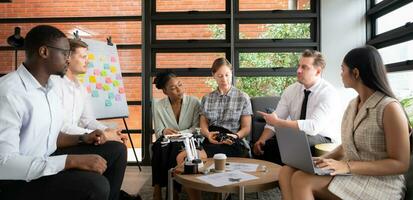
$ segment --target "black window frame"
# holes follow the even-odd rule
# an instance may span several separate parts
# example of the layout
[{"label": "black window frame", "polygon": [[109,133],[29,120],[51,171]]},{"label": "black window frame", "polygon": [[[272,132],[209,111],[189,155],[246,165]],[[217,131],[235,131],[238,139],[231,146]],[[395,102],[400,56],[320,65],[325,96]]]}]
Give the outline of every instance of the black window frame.
[{"label": "black window frame", "polygon": [[[413,0],[384,0],[376,4],[375,5],[375,0],[366,0],[368,10],[366,14],[367,20],[367,44],[375,47],[379,49],[398,44],[408,41],[413,40],[413,21],[409,22],[404,25],[382,33],[378,34],[376,33],[377,19],[412,2]],[[386,64],[387,72],[395,72],[402,71],[413,70],[413,60],[406,60],[397,62]]]},{"label": "black window frame", "polygon": [[[207,77],[211,76],[210,70],[203,68],[156,68],[156,53],[171,52],[171,53],[194,52],[212,52],[225,53],[226,58],[231,62],[234,68],[234,81],[238,75],[243,77],[248,76],[252,77],[263,76],[296,76],[296,68],[292,67],[279,66],[275,66],[271,68],[239,68],[239,53],[258,51],[262,52],[285,51],[290,51],[297,52],[306,49],[311,49],[320,50],[320,0],[310,0],[311,8],[308,10],[290,10],[256,11],[239,11],[239,0],[225,0],[225,11],[201,11],[167,12],[156,12],[156,0],[144,0],[143,17],[143,62],[143,86],[142,90],[143,96],[143,127],[145,138],[145,147],[151,143],[152,125],[151,110],[152,86],[151,82],[156,73],[168,70],[173,70],[177,75],[186,77],[195,76]],[[239,24],[250,23],[275,23],[302,22],[310,22],[311,39],[257,39],[239,40]],[[156,40],[156,25],[163,25],[166,24],[171,25],[194,24],[225,24],[226,30],[224,40]]]}]

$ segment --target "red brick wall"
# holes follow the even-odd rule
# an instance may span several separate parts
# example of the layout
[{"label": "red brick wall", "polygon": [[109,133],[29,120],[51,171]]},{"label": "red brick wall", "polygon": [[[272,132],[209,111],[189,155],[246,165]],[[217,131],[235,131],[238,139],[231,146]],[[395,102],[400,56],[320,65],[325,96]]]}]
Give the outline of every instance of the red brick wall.
[{"label": "red brick wall", "polygon": [[288,9],[288,0],[243,0],[239,0],[239,7],[241,11],[261,10],[275,10],[277,9],[284,10]]},{"label": "red brick wall", "polygon": [[[197,39],[201,40],[210,39],[214,39],[208,25],[159,25],[156,29],[156,39],[159,40],[171,40],[176,39],[174,40],[191,39]],[[220,29],[224,29],[225,31],[225,26],[226,25],[222,24],[218,25]]]},{"label": "red brick wall", "polygon": [[240,37],[242,37],[244,39],[257,39],[260,35],[262,33],[266,31],[265,24],[240,24],[239,31],[240,29]]},{"label": "red brick wall", "polygon": [[156,0],[157,7],[157,11],[160,12],[182,11],[189,11],[193,10],[204,11],[224,11],[225,9],[225,0]]},{"label": "red brick wall", "polygon": [[[108,36],[112,36],[113,43],[128,44],[141,43],[141,22],[78,22],[76,23],[72,22],[70,23],[48,23],[48,25],[52,25],[58,28],[68,35],[69,37],[73,37],[73,29],[78,28],[88,32],[92,34],[91,38],[98,40],[105,40]],[[34,24],[30,23],[18,24],[13,24],[0,24],[0,46],[7,46],[6,38],[14,33],[14,27],[19,26],[21,29],[21,33],[24,37],[30,29],[37,25],[45,24],[43,23],[38,23]]]},{"label": "red brick wall", "polygon": [[[64,1],[48,0],[13,0],[13,3],[0,3],[0,18],[54,17],[114,16],[141,15],[141,0],[68,0]],[[114,43],[123,44],[141,44],[141,22],[84,22],[74,23],[51,23],[71,37],[73,28],[78,28],[93,34],[92,39],[103,40],[111,35]],[[209,68],[215,58],[226,55],[223,53],[218,53],[158,54],[157,59],[157,68]],[[199,10],[200,11],[225,11],[225,0],[156,0],[158,12]],[[213,36],[207,25],[185,25],[183,26],[162,26],[157,28],[158,39],[209,39]],[[288,0],[240,0],[240,10],[265,10],[288,9]],[[141,50],[119,50],[121,67],[123,72],[141,72],[142,68],[141,57]],[[187,94],[200,98],[212,90],[205,82],[210,78],[203,77],[181,77]],[[141,90],[142,86],[141,77],[124,77],[126,91],[128,100],[138,101],[142,99]],[[15,26],[20,26],[24,37],[29,29],[38,24],[27,23],[19,24],[8,24],[0,24],[0,46],[9,46],[6,42],[7,37],[12,35]],[[14,70],[14,51],[0,51],[0,73],[6,73]],[[129,106],[130,114],[128,121],[129,129],[141,129],[141,106]],[[245,36],[255,38],[266,29],[263,25],[242,25],[240,30]],[[153,98],[160,98],[164,97],[163,93],[153,87]],[[308,5],[309,0],[299,0],[297,6],[301,9]],[[19,50],[18,59],[18,65],[24,60],[24,52]],[[123,125],[121,120],[110,120],[117,123],[121,129]],[[140,141],[139,136],[134,136],[134,141]]]},{"label": "red brick wall", "polygon": [[0,18],[10,18],[33,17],[57,17],[92,16],[118,16],[141,15],[141,0],[68,0],[63,1],[49,0],[13,0],[12,3],[0,3]]},{"label": "red brick wall", "polygon": [[225,57],[225,53],[158,53],[156,56],[156,67],[159,68],[210,68],[214,60],[219,57]]}]

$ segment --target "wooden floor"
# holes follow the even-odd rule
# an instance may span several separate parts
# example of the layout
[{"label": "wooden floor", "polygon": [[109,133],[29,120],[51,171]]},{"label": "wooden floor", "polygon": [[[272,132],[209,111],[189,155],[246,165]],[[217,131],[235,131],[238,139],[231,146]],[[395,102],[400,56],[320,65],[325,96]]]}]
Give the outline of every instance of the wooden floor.
[{"label": "wooden floor", "polygon": [[122,189],[130,194],[137,194],[145,183],[151,179],[151,167],[149,166],[142,166],[142,171],[140,172],[138,167],[136,166],[128,166],[125,173],[125,177],[122,185]]}]

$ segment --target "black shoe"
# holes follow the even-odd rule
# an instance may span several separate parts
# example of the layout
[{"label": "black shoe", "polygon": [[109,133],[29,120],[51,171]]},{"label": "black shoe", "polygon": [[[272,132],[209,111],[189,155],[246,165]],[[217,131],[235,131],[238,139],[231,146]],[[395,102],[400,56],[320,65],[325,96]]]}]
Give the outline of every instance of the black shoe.
[{"label": "black shoe", "polygon": [[138,193],[136,196],[128,194],[128,193],[122,190],[121,190],[119,194],[119,200],[142,200],[141,196]]}]

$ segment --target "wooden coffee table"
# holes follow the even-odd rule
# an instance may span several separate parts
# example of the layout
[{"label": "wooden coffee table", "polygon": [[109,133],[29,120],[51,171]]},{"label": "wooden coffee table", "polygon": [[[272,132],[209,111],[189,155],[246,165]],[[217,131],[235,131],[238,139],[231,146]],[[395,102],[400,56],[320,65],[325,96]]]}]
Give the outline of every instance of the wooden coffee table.
[{"label": "wooden coffee table", "polygon": [[[193,175],[182,174],[183,166],[181,165],[171,169],[169,172],[168,185],[168,199],[173,199],[173,180],[174,180],[186,187],[202,191],[212,192],[219,193],[239,193],[239,200],[244,200],[244,193],[260,192],[268,190],[276,187],[278,180],[278,176],[281,166],[267,161],[260,160],[248,158],[243,158],[231,157],[227,159],[227,162],[250,163],[266,166],[266,171],[248,172],[244,172],[255,176],[259,178],[258,179],[236,183],[220,187],[215,187],[203,181],[196,178],[196,177],[204,175],[200,174],[191,174]],[[207,158],[204,163],[204,167],[210,167],[213,163],[213,158]]]}]

